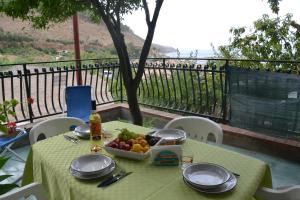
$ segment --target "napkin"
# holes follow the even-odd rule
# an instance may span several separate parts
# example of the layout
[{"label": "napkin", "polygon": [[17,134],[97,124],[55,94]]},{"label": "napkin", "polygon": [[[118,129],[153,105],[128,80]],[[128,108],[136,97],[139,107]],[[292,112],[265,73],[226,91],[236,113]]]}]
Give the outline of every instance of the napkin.
[{"label": "napkin", "polygon": [[155,165],[162,166],[174,166],[179,165],[182,155],[182,150],[181,145],[162,145],[164,146],[157,145],[159,146],[155,146],[151,147],[150,156],[150,162]]}]

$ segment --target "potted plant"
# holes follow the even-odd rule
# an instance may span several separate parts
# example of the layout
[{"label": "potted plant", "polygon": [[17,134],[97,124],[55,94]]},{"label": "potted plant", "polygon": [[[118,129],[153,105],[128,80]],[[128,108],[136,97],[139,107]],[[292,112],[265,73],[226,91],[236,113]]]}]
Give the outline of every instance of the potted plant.
[{"label": "potted plant", "polygon": [[13,109],[18,103],[18,101],[14,99],[13,99],[9,101],[5,101],[2,103],[0,103],[0,132],[2,132],[2,135],[6,135],[10,136],[15,134],[16,132],[16,123],[14,122],[10,122],[8,117],[11,116],[15,116],[16,114]]},{"label": "potted plant", "polygon": [[[7,101],[2,102],[4,103],[0,103],[0,133],[2,133],[2,136],[10,136],[16,133],[16,123],[14,122],[9,122],[9,120],[8,116],[15,116],[15,111],[14,113],[13,109],[18,103],[18,100],[11,99],[13,100]],[[8,183],[2,184],[1,182],[2,182],[6,179],[12,176],[13,175],[9,175],[5,174],[6,175],[0,175],[0,191],[0,195],[5,193],[16,187],[18,187],[18,185],[13,183]],[[9,157],[4,157],[0,156],[0,171],[2,168],[6,163],[8,161]]]}]

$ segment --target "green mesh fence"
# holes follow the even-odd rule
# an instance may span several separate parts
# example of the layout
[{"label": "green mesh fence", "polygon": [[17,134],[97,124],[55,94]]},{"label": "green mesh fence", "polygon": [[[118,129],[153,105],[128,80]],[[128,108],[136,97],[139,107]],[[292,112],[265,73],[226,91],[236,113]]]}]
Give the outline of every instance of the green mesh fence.
[{"label": "green mesh fence", "polygon": [[299,75],[253,70],[230,67],[228,68],[229,82],[230,104],[230,124],[233,126],[247,129],[262,133],[270,134],[275,136],[296,139],[300,139],[300,102],[299,98],[300,92],[300,77]]}]

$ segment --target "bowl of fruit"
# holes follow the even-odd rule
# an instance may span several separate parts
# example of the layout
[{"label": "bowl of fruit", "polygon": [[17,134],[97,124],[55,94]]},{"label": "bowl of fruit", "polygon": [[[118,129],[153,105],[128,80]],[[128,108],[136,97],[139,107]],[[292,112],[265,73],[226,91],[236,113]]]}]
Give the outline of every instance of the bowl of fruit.
[{"label": "bowl of fruit", "polygon": [[143,160],[149,156],[150,154],[150,147],[156,145],[161,138],[153,136],[147,135],[138,134],[128,130],[129,129],[121,129],[121,131],[118,135],[118,137],[104,146],[104,148],[107,152],[116,156],[128,158],[138,160]]}]

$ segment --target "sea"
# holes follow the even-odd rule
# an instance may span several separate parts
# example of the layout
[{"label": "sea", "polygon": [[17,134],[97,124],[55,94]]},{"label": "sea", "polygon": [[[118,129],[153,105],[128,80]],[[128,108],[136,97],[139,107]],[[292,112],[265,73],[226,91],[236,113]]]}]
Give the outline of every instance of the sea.
[{"label": "sea", "polygon": [[214,57],[215,55],[213,51],[214,50],[207,50],[189,49],[178,49],[178,51],[170,52],[165,54],[165,56],[173,58],[203,58]]}]

